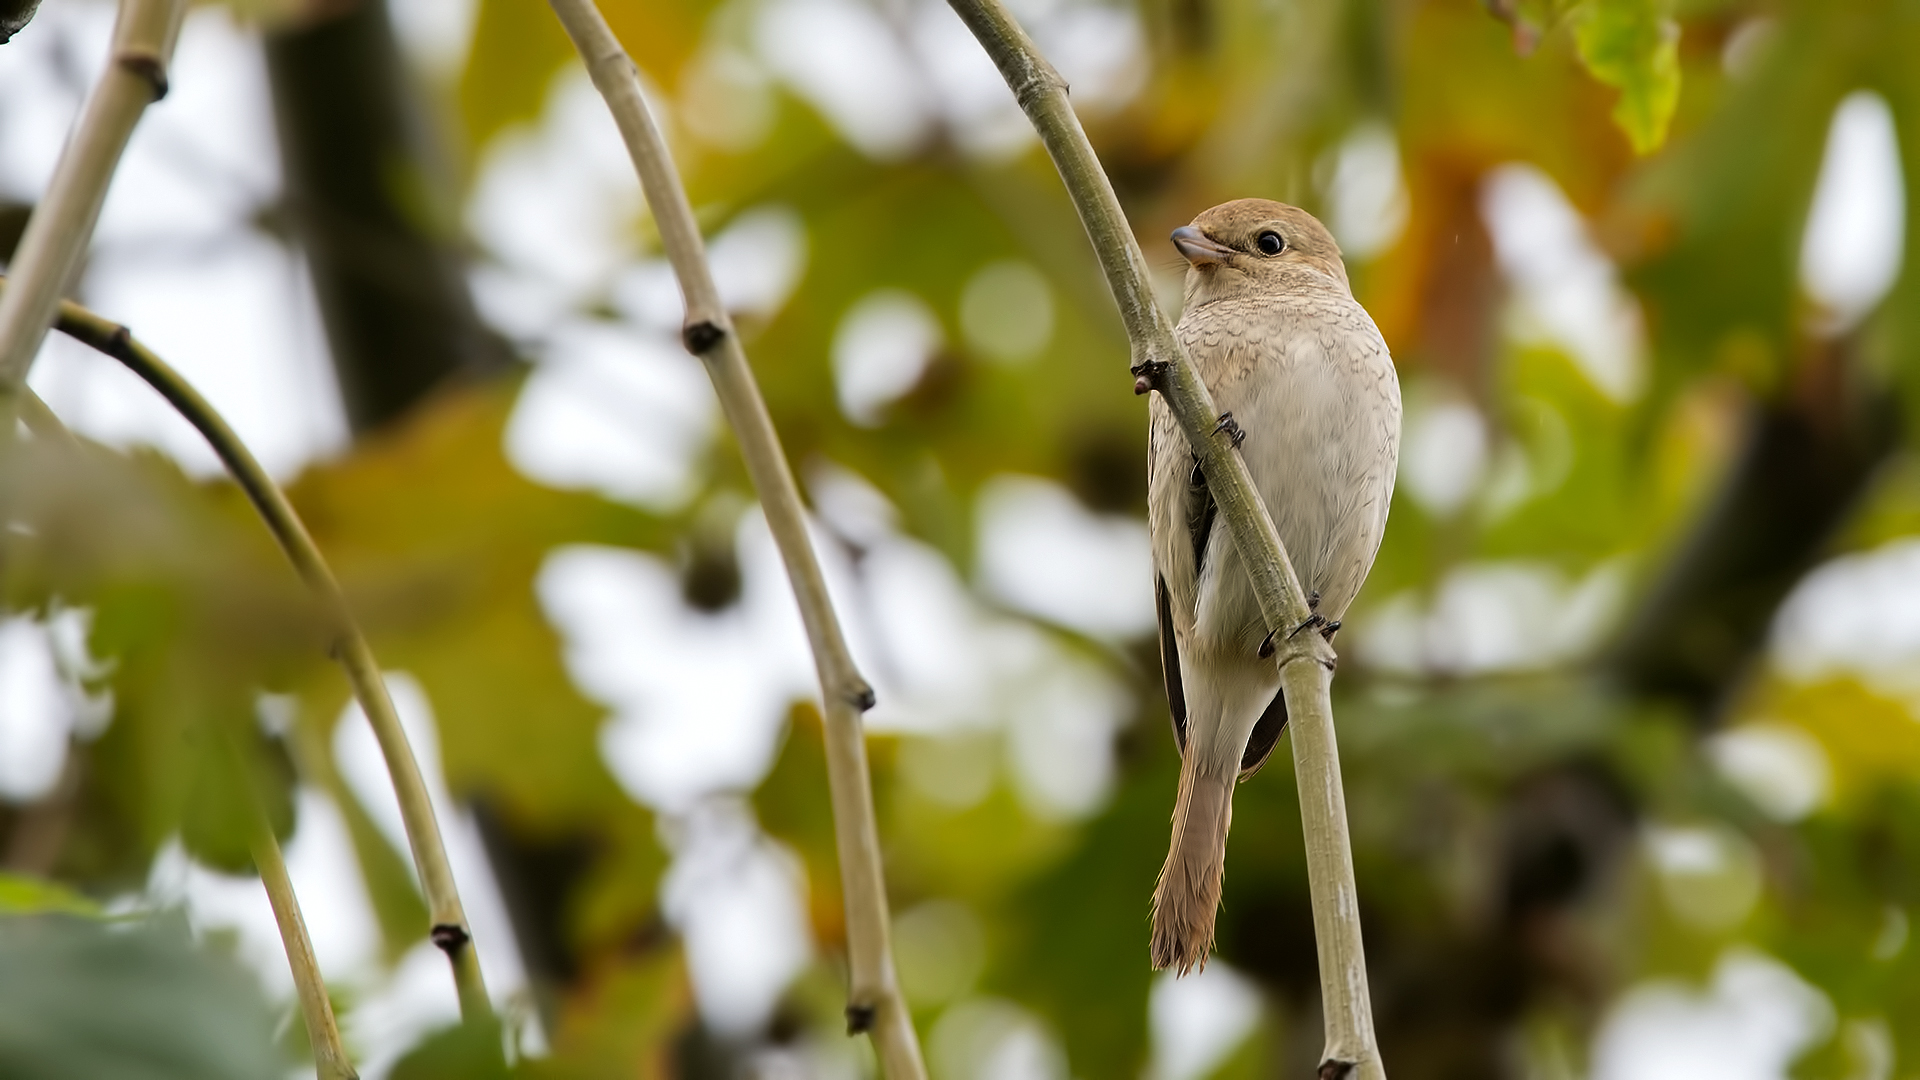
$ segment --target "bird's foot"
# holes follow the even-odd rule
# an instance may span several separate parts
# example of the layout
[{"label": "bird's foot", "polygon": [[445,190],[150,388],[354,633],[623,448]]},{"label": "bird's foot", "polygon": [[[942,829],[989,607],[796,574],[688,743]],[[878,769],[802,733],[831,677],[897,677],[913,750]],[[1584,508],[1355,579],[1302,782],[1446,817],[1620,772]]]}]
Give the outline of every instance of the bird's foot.
[{"label": "bird's foot", "polygon": [[1223,433],[1227,434],[1232,444],[1236,448],[1240,447],[1246,437],[1244,431],[1233,417],[1230,411],[1221,414],[1212,433],[1217,435]]},{"label": "bird's foot", "polygon": [[1317,611],[1318,605],[1321,599],[1321,595],[1319,591],[1315,590],[1309,593],[1307,600],[1310,611]]},{"label": "bird's foot", "polygon": [[1270,658],[1275,653],[1275,644],[1274,639],[1277,631],[1270,631],[1261,642],[1258,648],[1258,656],[1262,659]]},{"label": "bird's foot", "polygon": [[1335,620],[1325,624],[1319,631],[1324,640],[1331,642],[1342,625],[1341,621]]},{"label": "bird's foot", "polygon": [[1311,628],[1324,627],[1329,625],[1325,618],[1315,613],[1293,630],[1288,636],[1289,641],[1300,633]]}]

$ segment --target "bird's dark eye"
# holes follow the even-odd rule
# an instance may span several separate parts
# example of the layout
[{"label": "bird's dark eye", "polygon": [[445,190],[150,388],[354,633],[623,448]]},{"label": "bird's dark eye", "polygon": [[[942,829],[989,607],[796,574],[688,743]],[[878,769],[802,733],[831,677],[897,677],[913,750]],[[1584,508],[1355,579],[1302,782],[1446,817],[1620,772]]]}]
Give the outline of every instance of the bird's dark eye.
[{"label": "bird's dark eye", "polygon": [[1279,233],[1270,230],[1260,233],[1256,239],[1256,247],[1262,254],[1270,257],[1280,255],[1286,248],[1286,241]]}]

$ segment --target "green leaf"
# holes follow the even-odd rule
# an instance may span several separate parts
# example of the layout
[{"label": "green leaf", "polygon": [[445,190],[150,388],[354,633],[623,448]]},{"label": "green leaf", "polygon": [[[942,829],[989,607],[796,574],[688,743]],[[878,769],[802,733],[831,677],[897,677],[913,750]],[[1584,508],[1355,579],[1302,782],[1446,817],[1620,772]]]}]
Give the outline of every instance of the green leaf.
[{"label": "green leaf", "polygon": [[251,1080],[284,1074],[289,1066],[272,1047],[274,1019],[259,986],[236,963],[195,944],[182,918],[161,917],[131,927],[59,915],[0,917],[0,1075],[52,1080],[110,1077],[123,1080]]},{"label": "green leaf", "polygon": [[512,1074],[505,1060],[501,1026],[496,1019],[483,1020],[442,1029],[430,1035],[397,1063],[390,1075],[391,1080],[507,1080]]},{"label": "green leaf", "polygon": [[53,913],[93,916],[100,914],[100,908],[92,900],[60,883],[18,874],[0,873],[0,914],[30,914]]},{"label": "green leaf", "polygon": [[1660,0],[1593,0],[1573,16],[1579,55],[1594,78],[1621,91],[1613,116],[1639,154],[1648,154],[1663,143],[1678,102],[1681,79],[1678,55],[1679,25],[1666,14],[1667,5]]}]

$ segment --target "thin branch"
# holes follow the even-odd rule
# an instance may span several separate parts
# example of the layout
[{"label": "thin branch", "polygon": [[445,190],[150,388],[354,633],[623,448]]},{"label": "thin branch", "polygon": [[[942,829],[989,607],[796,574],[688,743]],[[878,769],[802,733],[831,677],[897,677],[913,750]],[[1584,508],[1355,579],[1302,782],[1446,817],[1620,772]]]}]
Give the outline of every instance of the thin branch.
[{"label": "thin branch", "polygon": [[791,582],[813,652],[824,705],[829,780],[846,910],[850,976],[848,1015],[850,1032],[869,1031],[888,1080],[921,1080],[926,1074],[910,1015],[897,983],[890,949],[888,909],[861,716],[874,702],[873,692],[852,661],[813,549],[796,484],[736,333],[711,276],[701,236],[667,148],[646,106],[636,68],[591,0],[551,0],[621,130],[686,301],[685,344],[705,365],[739,444]]},{"label": "thin branch", "polygon": [[1329,690],[1334,654],[1318,634],[1287,634],[1307,621],[1311,610],[1273,524],[1232,441],[1217,432],[1217,409],[1153,297],[1146,263],[1111,186],[1069,102],[1066,85],[999,0],[949,0],[992,59],[1041,138],[1067,188],[1107,278],[1132,344],[1136,392],[1157,391],[1167,400],[1201,465],[1249,575],[1267,626],[1275,632],[1302,808],[1326,1025],[1322,1075],[1385,1080],[1373,1028]]},{"label": "thin branch", "polygon": [[316,1067],[316,1080],[358,1080],[344,1047],[330,999],[278,841],[264,810],[264,803],[229,732],[227,743],[231,759],[250,795],[252,823],[249,839],[252,856],[270,901],[294,982]]},{"label": "thin branch", "polygon": [[[29,219],[10,268],[15,285],[0,300],[0,399],[11,398],[21,385],[54,318],[61,295],[88,248],[97,216],[128,139],[147,106],[166,95],[167,66],[186,6],[185,0],[121,0],[108,64],[96,84],[61,155],[46,192]],[[0,401],[0,410],[12,415],[17,405]]]},{"label": "thin branch", "polygon": [[[315,1062],[317,1080],[358,1080],[339,1033],[332,1005],[277,838],[266,815],[264,800],[230,732],[222,732],[221,744],[231,767],[247,794],[249,821],[248,846],[271,905],[292,975]],[[23,388],[20,398],[33,435],[72,453],[84,452],[84,445],[31,389]],[[63,817],[80,786],[80,746],[72,746],[56,792],[28,809]],[[17,861],[15,850],[9,849],[8,865],[49,863],[55,839],[36,838]],[[65,832],[63,822],[36,831]],[[30,816],[22,824],[36,824]],[[12,849],[20,849],[18,835]]]},{"label": "thin branch", "polygon": [[202,434],[257,510],[295,568],[321,604],[335,638],[335,656],[342,665],[381,748],[396,793],[413,859],[431,916],[430,939],[449,956],[464,1020],[491,1018],[492,1009],[427,788],[376,661],[327,563],[282,491],[218,412],[181,376],[122,327],[69,301],[59,302],[57,329],[122,363],[148,383]]},{"label": "thin branch", "polygon": [[302,914],[276,838],[262,815],[258,815],[251,848],[255,864],[269,897],[293,977],[319,1080],[358,1080],[342,1042],[328,992],[320,972]]}]

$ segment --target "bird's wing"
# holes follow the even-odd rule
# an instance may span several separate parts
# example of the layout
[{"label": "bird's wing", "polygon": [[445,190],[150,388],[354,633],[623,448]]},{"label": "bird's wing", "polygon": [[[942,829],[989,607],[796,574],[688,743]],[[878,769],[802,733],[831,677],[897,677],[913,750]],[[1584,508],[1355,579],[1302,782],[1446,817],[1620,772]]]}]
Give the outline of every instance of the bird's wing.
[{"label": "bird's wing", "polygon": [[1164,576],[1156,574],[1155,588],[1156,608],[1164,683],[1177,745],[1183,757],[1185,752],[1187,713],[1178,652],[1168,590]]},{"label": "bird's wing", "polygon": [[1193,556],[1194,577],[1197,582],[1204,576],[1208,548],[1219,506],[1210,492],[1202,466],[1196,458],[1189,475],[1184,505],[1184,514]]},{"label": "bird's wing", "polygon": [[1283,691],[1277,692],[1254,727],[1242,756],[1239,779],[1243,781],[1251,777],[1261,769],[1272,753],[1288,721],[1288,716]]}]

